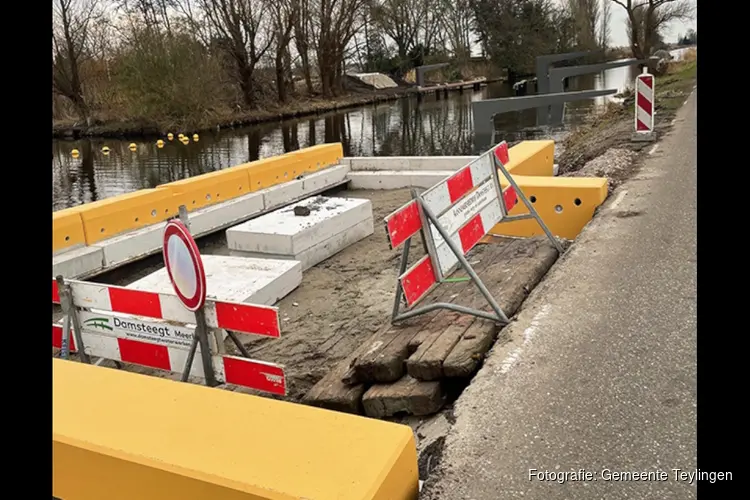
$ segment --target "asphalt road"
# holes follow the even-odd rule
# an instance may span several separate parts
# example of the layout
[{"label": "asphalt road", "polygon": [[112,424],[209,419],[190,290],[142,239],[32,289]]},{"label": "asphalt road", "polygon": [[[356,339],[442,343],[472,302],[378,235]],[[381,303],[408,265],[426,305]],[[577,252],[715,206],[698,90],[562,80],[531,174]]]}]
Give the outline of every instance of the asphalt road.
[{"label": "asphalt road", "polygon": [[[494,348],[486,364],[455,405],[456,422],[447,436],[440,468],[426,482],[422,497],[429,500],[574,499],[695,499],[697,486],[686,479],[676,479],[674,470],[696,471],[697,249],[696,213],[697,209],[696,111],[697,89],[678,113],[673,131],[659,143],[638,174],[622,185],[540,287],[533,292],[517,321],[505,329],[513,341]],[[652,472],[650,478],[615,478],[611,473]],[[569,476],[560,482],[562,472],[577,471],[579,477]],[[536,469],[538,476],[530,477],[530,469]]]}]

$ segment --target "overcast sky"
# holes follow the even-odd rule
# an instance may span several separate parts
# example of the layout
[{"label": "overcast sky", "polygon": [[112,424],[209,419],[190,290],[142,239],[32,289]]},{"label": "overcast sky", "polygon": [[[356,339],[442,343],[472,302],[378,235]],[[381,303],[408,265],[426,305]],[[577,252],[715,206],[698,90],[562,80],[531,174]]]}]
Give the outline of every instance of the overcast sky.
[{"label": "overcast sky", "polygon": [[[612,15],[610,24],[611,30],[610,46],[628,46],[629,42],[627,34],[626,14],[625,9],[613,3],[612,8]],[[665,30],[664,37],[666,43],[675,43],[679,34],[685,34],[689,28],[697,30],[696,23],[696,19],[688,22],[675,22],[670,25],[669,29]]]}]

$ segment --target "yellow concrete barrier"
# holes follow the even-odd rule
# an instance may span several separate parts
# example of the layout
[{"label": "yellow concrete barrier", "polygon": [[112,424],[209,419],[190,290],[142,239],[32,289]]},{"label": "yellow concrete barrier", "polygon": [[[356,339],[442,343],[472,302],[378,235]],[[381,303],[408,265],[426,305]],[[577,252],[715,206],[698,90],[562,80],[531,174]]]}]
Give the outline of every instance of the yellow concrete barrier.
[{"label": "yellow concrete barrier", "polygon": [[177,213],[177,206],[170,191],[162,189],[143,189],[90,203],[83,205],[79,208],[84,227],[87,245],[89,245],[124,232],[160,222]]},{"label": "yellow concrete barrier", "polygon": [[[592,218],[597,207],[605,201],[608,191],[608,180],[604,178],[586,178],[527,176],[514,175],[513,178],[553,234],[570,240],[575,239],[582,229]],[[534,219],[497,224],[490,231],[490,235],[528,237],[545,234]],[[528,213],[528,209],[520,201],[508,214],[513,215]],[[500,174],[501,185],[505,188],[508,184],[506,179]]]},{"label": "yellow concrete barrier", "polygon": [[533,176],[553,176],[554,148],[554,141],[550,140],[533,140],[531,141],[523,141],[509,149],[509,164],[504,166],[512,175]]},{"label": "yellow concrete barrier", "polygon": [[259,160],[251,163],[247,169],[251,185],[253,191],[264,189],[279,184],[290,181],[301,175],[304,171],[298,158],[293,156],[282,155],[282,156],[273,157]]},{"label": "yellow concrete barrier", "polygon": [[250,180],[247,170],[247,164],[245,164],[184,179],[159,186],[160,189],[169,190],[177,199],[177,206],[184,203],[189,211],[230,200],[251,193]]},{"label": "yellow concrete barrier", "polygon": [[304,171],[312,172],[323,169],[329,166],[339,164],[343,156],[343,147],[341,143],[328,143],[314,146],[298,150],[286,154],[297,156],[302,162]]},{"label": "yellow concrete barrier", "polygon": [[85,231],[79,210],[71,209],[67,209],[53,212],[53,252],[59,251],[77,245],[86,245]]},{"label": "yellow concrete barrier", "polygon": [[416,450],[412,430],[407,426],[280,401],[53,358],[53,495],[64,500],[143,500],[177,498],[184,500],[298,500],[302,498],[328,500],[415,500],[419,494]]}]

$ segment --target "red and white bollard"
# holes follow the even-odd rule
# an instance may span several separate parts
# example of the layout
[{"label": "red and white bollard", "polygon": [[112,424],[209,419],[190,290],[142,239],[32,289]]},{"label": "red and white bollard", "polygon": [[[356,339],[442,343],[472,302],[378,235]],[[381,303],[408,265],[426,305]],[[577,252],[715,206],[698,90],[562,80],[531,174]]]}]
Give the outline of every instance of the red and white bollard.
[{"label": "red and white bollard", "polygon": [[635,133],[633,137],[633,141],[650,141],[654,140],[655,93],[654,92],[655,80],[653,75],[648,73],[648,67],[643,67],[643,73],[637,76],[635,80]]}]

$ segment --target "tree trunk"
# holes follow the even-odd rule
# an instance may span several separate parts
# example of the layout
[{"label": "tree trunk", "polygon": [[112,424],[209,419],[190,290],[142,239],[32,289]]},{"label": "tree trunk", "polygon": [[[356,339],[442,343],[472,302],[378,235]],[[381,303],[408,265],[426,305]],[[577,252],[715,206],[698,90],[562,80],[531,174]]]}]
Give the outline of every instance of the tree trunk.
[{"label": "tree trunk", "polygon": [[283,48],[278,48],[275,57],[275,73],[277,90],[279,103],[284,104],[287,99],[287,84],[284,65]]}]

